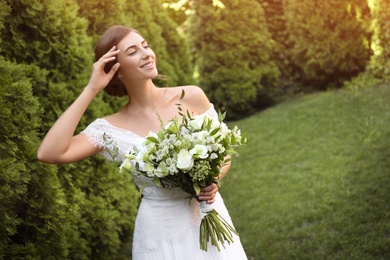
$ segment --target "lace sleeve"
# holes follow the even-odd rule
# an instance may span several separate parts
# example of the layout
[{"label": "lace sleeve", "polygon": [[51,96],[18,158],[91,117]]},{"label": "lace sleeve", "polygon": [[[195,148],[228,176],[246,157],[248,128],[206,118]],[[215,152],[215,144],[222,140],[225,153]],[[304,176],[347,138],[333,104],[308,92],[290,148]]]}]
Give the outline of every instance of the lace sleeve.
[{"label": "lace sleeve", "polygon": [[88,125],[86,129],[81,132],[82,134],[86,135],[90,142],[95,146],[104,149],[99,153],[108,160],[120,162],[122,160],[118,156],[118,146],[114,138],[112,138],[111,132],[109,126],[103,119],[97,119],[89,125]]}]

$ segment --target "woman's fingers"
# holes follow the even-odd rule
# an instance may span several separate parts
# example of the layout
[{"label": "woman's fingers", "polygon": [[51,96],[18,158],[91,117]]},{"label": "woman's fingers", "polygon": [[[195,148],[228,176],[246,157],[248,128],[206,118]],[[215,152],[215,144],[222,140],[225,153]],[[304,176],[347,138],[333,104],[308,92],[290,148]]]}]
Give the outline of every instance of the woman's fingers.
[{"label": "woman's fingers", "polygon": [[216,193],[218,192],[218,185],[214,183],[212,183],[212,184],[202,189],[201,192],[198,197],[201,200],[205,200],[206,202],[210,204],[214,202],[215,200]]},{"label": "woman's fingers", "polygon": [[107,73],[111,75],[111,77],[116,73],[120,66],[120,63],[117,63],[113,65],[111,69],[111,70]]},{"label": "woman's fingers", "polygon": [[96,91],[99,91],[105,88],[119,68],[120,64],[116,63],[113,65],[108,73],[105,72],[104,69],[107,63],[114,61],[119,53],[120,49],[116,49],[116,46],[114,46],[96,62],[94,63],[89,85]]},{"label": "woman's fingers", "polygon": [[102,62],[107,63],[113,60],[115,60],[116,56],[117,55],[118,55],[120,50],[115,48],[117,47],[115,46],[113,47],[105,54],[98,60],[100,61],[104,61]]}]

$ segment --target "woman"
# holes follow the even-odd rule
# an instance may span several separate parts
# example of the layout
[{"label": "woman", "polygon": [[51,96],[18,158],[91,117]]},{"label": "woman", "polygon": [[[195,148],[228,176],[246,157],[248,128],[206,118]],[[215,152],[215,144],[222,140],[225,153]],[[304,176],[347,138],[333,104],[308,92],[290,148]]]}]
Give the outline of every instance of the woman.
[{"label": "woman", "polygon": [[[117,25],[111,27],[102,35],[95,49],[95,61],[89,82],[80,95],[55,123],[45,137],[38,150],[38,159],[47,163],[63,164],[78,161],[98,153],[111,160],[110,149],[119,149],[118,155],[114,160],[120,162],[124,159],[123,155],[135,146],[140,146],[149,132],[159,130],[161,119],[165,125],[178,114],[177,107],[183,88],[186,96],[181,100],[182,107],[194,115],[207,113],[213,116],[218,116],[202,89],[194,86],[158,88],[151,81],[158,76],[155,55],[139,32],[127,27]],[[199,226],[202,216],[196,201],[188,203],[187,195],[179,189],[162,189],[155,186],[145,177],[133,176],[138,187],[145,186],[142,193],[143,197],[138,211],[133,240],[133,259],[181,259],[247,259],[238,237],[233,237],[235,242],[218,252],[216,247],[210,245],[207,252],[201,251],[199,244]],[[120,96],[128,95],[128,103],[116,113],[96,120],[78,135],[73,134],[85,110],[96,95],[103,89],[111,95]],[[202,190],[199,199],[211,204],[227,220],[232,223],[216,185],[212,184]],[[221,171],[220,179],[224,176],[230,166],[226,165]],[[103,141],[103,134],[110,142]]]}]

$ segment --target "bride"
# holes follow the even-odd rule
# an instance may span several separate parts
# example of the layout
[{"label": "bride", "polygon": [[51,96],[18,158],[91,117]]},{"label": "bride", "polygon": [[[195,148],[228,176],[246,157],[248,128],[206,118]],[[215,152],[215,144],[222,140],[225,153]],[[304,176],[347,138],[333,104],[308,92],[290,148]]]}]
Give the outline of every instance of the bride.
[{"label": "bride", "polygon": [[[95,49],[95,61],[89,82],[80,95],[53,125],[43,140],[38,151],[38,159],[43,162],[57,164],[76,162],[99,153],[109,160],[113,160],[109,150],[118,149],[118,156],[113,159],[119,162],[124,160],[123,154],[128,153],[133,146],[140,147],[149,131],[158,131],[161,125],[160,119],[165,125],[178,114],[176,105],[179,101],[183,89],[186,95],[181,101],[182,107],[193,115],[209,114],[210,116],[217,117],[216,111],[202,90],[195,86],[182,86],[166,88],[156,87],[151,80],[159,76],[156,64],[156,56],[138,30],[118,25],[109,28],[101,37]],[[207,251],[201,251],[199,244],[199,225],[204,214],[199,209],[198,203],[195,199],[188,203],[187,194],[178,188],[170,189],[163,189],[153,185],[147,178],[134,175],[135,184],[140,187],[145,187],[142,191],[142,198],[136,220],[134,233],[132,259],[162,260],[183,259],[195,260],[212,259],[229,259],[236,260],[247,259],[239,237],[234,235],[234,242],[227,245],[219,252],[216,247],[209,245]],[[102,90],[113,96],[128,96],[128,103],[116,113],[94,121],[82,132],[75,135],[75,130],[86,109],[93,99]],[[199,199],[210,204],[233,226],[231,219],[215,183],[201,190]],[[226,165],[221,169],[220,180],[224,176],[231,165]],[[160,118],[155,115],[157,111]]]}]

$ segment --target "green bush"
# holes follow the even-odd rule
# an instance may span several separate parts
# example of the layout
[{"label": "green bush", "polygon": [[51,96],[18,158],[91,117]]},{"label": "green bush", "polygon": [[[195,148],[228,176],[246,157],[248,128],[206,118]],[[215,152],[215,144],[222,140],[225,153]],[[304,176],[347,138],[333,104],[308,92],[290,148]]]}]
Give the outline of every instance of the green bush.
[{"label": "green bush", "polygon": [[279,72],[275,64],[270,57],[272,45],[267,29],[263,11],[259,3],[252,0],[244,1],[229,1],[222,7],[213,7],[212,1],[197,1],[194,7],[195,12],[192,21],[190,31],[194,52],[196,51],[196,64],[199,75],[199,85],[204,88],[210,99],[218,108],[228,111],[228,119],[238,118],[253,112],[260,107],[264,107],[270,104],[276,95],[276,86],[279,76]]},{"label": "green bush", "polygon": [[[18,96],[24,100],[35,100],[41,109],[31,107],[30,127],[35,127],[37,137],[33,146],[20,151],[30,155],[30,159],[22,158],[20,163],[33,162],[26,170],[20,166],[7,166],[18,172],[27,171],[32,179],[14,177],[30,193],[20,198],[21,209],[26,209],[33,217],[27,218],[22,215],[21,219],[37,229],[22,225],[17,214],[10,214],[14,211],[11,204],[5,204],[4,208],[11,207],[3,212],[10,211],[9,217],[3,218],[15,226],[14,230],[5,226],[10,231],[1,242],[1,248],[6,248],[7,258],[66,259],[105,259],[110,258],[121,259],[128,258],[131,254],[131,243],[135,217],[137,210],[139,195],[130,176],[119,174],[117,165],[107,163],[99,156],[73,164],[56,166],[49,166],[36,161],[36,151],[40,140],[54,122],[74,100],[88,81],[92,63],[91,39],[87,34],[87,25],[86,20],[77,16],[78,5],[73,1],[4,1],[11,7],[10,14],[4,16],[0,30],[2,37],[0,52],[6,59],[21,64],[19,75],[10,71],[14,80],[26,74],[31,91]],[[96,97],[86,112],[80,123],[77,132],[83,129],[94,119],[113,112],[112,107],[103,100],[104,94]],[[23,139],[28,138],[23,134],[30,128],[22,128],[23,122],[18,117],[14,120],[20,127],[13,134],[20,133]],[[7,108],[11,109],[13,101],[2,88]],[[3,149],[4,157],[15,157],[11,148]],[[26,64],[35,64],[36,72],[30,73]],[[49,212],[46,208],[54,204],[61,208]],[[4,144],[12,143],[9,135],[4,134]],[[50,221],[60,213],[61,221]],[[22,117],[26,111],[13,110]],[[3,164],[12,165],[13,161],[8,159]],[[39,205],[32,199],[39,196]],[[5,178],[10,169],[0,175]],[[4,86],[11,82],[3,80]],[[8,122],[2,121],[2,125],[7,126]],[[51,239],[57,243],[51,246]],[[52,203],[50,199],[59,201]],[[39,235],[43,232],[46,237]],[[9,194],[10,198],[15,195]]]},{"label": "green bush", "polygon": [[282,1],[275,5],[269,0],[259,0],[265,8],[268,22],[268,27],[276,43],[273,56],[278,63],[279,69],[283,72],[281,86],[292,89],[292,91],[307,91],[324,90],[329,88],[342,86],[343,81],[348,80],[364,71],[370,59],[371,52],[370,45],[371,38],[370,25],[371,20],[370,11],[366,0],[342,1],[327,0],[321,1],[313,1],[309,0],[299,1]]},{"label": "green bush", "polygon": [[39,163],[36,158],[36,152],[39,142],[37,128],[41,122],[39,118],[39,102],[32,94],[31,78],[44,78],[47,73],[32,65],[17,65],[0,58],[0,102],[2,106],[0,114],[0,134],[1,138],[0,147],[0,181],[1,185],[0,196],[0,258],[9,259],[63,259],[68,256],[69,242],[78,235],[70,229],[75,228],[69,220],[75,217],[72,211],[67,211],[65,197],[54,167]]},{"label": "green bush", "polygon": [[371,7],[374,32],[374,54],[371,58],[366,70],[350,81],[345,82],[345,86],[356,89],[357,88],[367,88],[385,84],[390,82],[390,22],[389,18],[390,10],[390,3],[387,1],[381,0],[373,3]]}]

